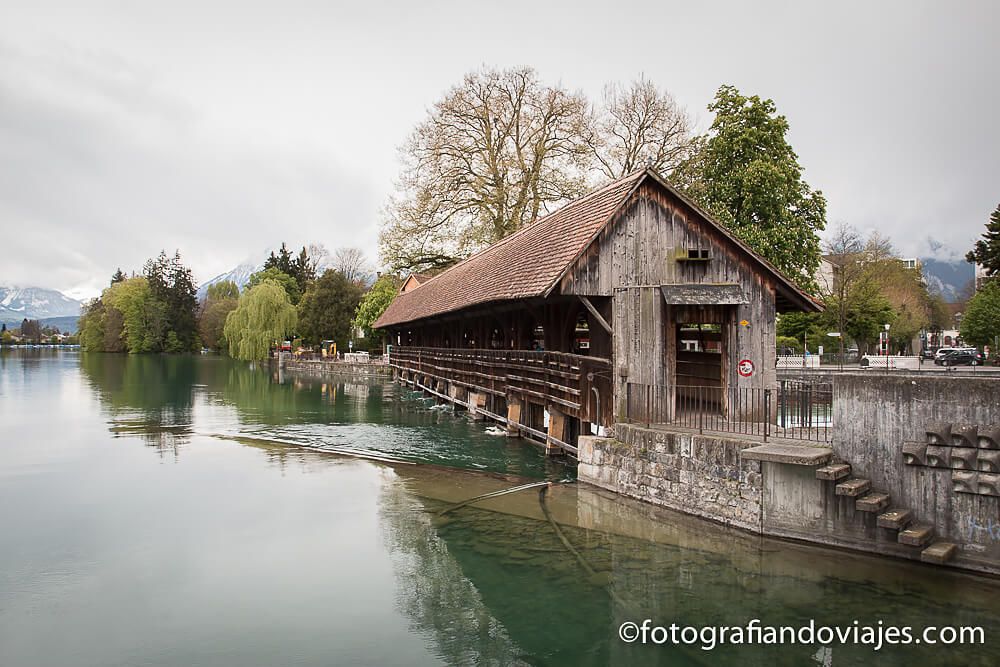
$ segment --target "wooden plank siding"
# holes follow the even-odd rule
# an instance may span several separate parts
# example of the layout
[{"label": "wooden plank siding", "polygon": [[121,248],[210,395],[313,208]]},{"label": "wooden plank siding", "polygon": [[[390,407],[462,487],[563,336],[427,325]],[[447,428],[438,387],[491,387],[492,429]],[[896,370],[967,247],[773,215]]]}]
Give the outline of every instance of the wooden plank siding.
[{"label": "wooden plank siding", "polygon": [[[680,323],[716,323],[722,329],[722,383],[727,388],[772,388],[776,382],[774,338],[776,306],[775,284],[736,243],[713,227],[678,197],[648,180],[634,193],[560,281],[560,293],[612,297],[616,407],[622,412],[626,382],[672,386],[677,370],[675,326]],[[667,306],[658,287],[673,284],[738,284],[748,304],[721,306]],[[706,261],[677,261],[678,254],[687,255],[688,249],[707,249],[712,257]],[[757,369],[751,378],[740,377],[737,367],[741,359],[750,359]]]}]

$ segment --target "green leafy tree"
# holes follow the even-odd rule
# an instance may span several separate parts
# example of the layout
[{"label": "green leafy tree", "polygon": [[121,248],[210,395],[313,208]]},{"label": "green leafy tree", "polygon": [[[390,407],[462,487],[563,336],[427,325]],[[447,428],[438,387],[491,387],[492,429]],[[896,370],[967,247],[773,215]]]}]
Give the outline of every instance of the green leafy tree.
[{"label": "green leafy tree", "polygon": [[273,266],[266,268],[251,275],[245,288],[246,291],[266,281],[274,282],[282,286],[288,296],[290,303],[294,305],[298,304],[302,297],[302,293],[298,282],[290,275]]},{"label": "green leafy tree", "polygon": [[988,277],[1000,276],[1000,203],[991,215],[981,239],[976,242],[974,248],[966,256],[966,260],[971,263],[978,263],[983,266]]},{"label": "green leafy tree", "polygon": [[122,282],[128,277],[122,272],[120,266],[113,275],[111,279],[111,285]]},{"label": "green leafy tree", "polygon": [[239,287],[232,281],[225,280],[208,286],[206,293],[206,301],[216,301],[224,299],[238,299],[240,294]]},{"label": "green leafy tree", "polygon": [[[796,349],[801,352],[804,341],[812,353],[815,353],[820,345],[829,345],[825,336],[827,328],[822,314],[791,312],[781,314],[777,321],[776,330],[777,337],[783,339],[788,338],[796,341]],[[776,341],[777,346],[781,347],[781,341]]]},{"label": "green leafy tree", "polygon": [[1000,282],[993,280],[986,283],[968,303],[961,324],[961,337],[968,343],[979,346],[986,345],[996,345],[1000,339]]},{"label": "green leafy tree", "polygon": [[929,314],[929,323],[928,328],[932,331],[941,331],[950,327],[951,316],[948,309],[948,305],[941,293],[930,293]]},{"label": "green leafy tree", "polygon": [[94,299],[83,306],[78,325],[80,343],[82,350],[90,352],[99,352],[104,350],[105,310],[103,302],[99,299]]},{"label": "green leafy tree", "polygon": [[224,336],[228,342],[230,355],[237,359],[252,361],[265,359],[273,345],[295,329],[297,318],[296,309],[291,303],[284,285],[273,280],[266,280],[248,289],[241,295],[237,307],[228,314],[224,328]]},{"label": "green leafy tree", "polygon": [[5,328],[0,333],[0,344],[5,345],[12,345],[14,339],[12,333]]},{"label": "green leafy tree", "polygon": [[238,306],[238,299],[229,298],[207,301],[202,311],[199,321],[199,332],[201,340],[204,346],[217,351],[228,350],[228,344],[225,337],[224,328],[228,315]]},{"label": "green leafy tree", "polygon": [[327,339],[336,341],[343,347],[351,338],[351,332],[354,315],[363,295],[363,288],[348,279],[339,271],[328,270],[314,282],[303,296],[298,308],[299,322],[298,330],[306,342],[314,344]]},{"label": "green leafy tree", "polygon": [[394,275],[388,273],[379,277],[368,291],[364,295],[355,312],[354,325],[364,331],[366,337],[375,340],[380,340],[382,332],[377,332],[372,329],[373,325],[396,297],[400,287],[398,278]]},{"label": "green leafy tree", "polygon": [[237,307],[239,296],[239,290],[235,283],[228,281],[223,281],[209,286],[199,318],[199,334],[203,345],[211,349],[220,351],[229,349],[224,334],[224,326],[229,313]]},{"label": "green leafy tree", "polygon": [[723,85],[708,108],[716,114],[709,132],[692,158],[677,170],[675,181],[688,195],[713,214],[736,235],[804,288],[815,289],[813,276],[820,260],[819,232],[825,228],[826,203],[821,191],[811,189],[803,179],[798,157],[786,139],[789,125],[785,117],[778,114],[774,102],[755,96],[745,97],[735,87]]},{"label": "green leafy tree", "polygon": [[[879,332],[884,330],[884,324],[893,322],[894,316],[892,306],[883,294],[878,284],[871,280],[866,280],[858,282],[848,296],[850,300],[850,307],[846,309],[845,325],[843,331],[858,344],[859,350],[867,351],[878,338]],[[828,306],[835,312],[840,309],[835,296]]]},{"label": "green leafy tree", "polygon": [[105,305],[104,310],[101,350],[107,352],[123,352],[127,351],[126,340],[124,334],[124,316],[122,312],[115,307],[110,305]]},{"label": "green leafy tree", "polygon": [[[159,351],[164,348],[156,333],[159,328],[158,324],[164,317],[165,306],[153,296],[148,280],[143,277],[136,277],[114,284],[102,294],[102,299],[109,311],[118,311],[122,318],[121,337],[125,344],[125,348],[131,353],[139,353]],[[111,329],[106,322],[106,332]],[[105,350],[111,351],[106,342]]]}]

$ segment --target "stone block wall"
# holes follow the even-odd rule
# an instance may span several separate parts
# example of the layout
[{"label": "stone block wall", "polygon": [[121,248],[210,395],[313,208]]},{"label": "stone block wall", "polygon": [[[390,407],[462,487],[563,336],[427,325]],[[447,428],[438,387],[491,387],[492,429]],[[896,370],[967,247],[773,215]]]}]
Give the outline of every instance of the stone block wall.
[{"label": "stone block wall", "polygon": [[[331,361],[283,359],[281,363],[283,371],[295,374],[320,378],[331,377],[342,377],[346,376],[355,377],[376,378],[391,377],[393,369],[386,364],[370,363],[335,362]],[[275,359],[271,359],[270,363],[274,366],[279,362]]]},{"label": "stone block wall", "polygon": [[722,437],[662,431],[617,423],[614,438],[583,436],[579,438],[578,476],[581,480],[626,496],[757,532],[761,524],[763,487],[760,461],[742,461],[739,454],[748,444],[744,441]]}]

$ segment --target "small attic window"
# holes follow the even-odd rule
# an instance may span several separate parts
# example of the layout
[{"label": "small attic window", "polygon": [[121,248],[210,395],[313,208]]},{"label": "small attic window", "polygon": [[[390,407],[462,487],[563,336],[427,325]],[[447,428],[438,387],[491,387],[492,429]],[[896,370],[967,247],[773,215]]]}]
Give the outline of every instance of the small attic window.
[{"label": "small attic window", "polygon": [[678,261],[707,261],[711,259],[711,253],[710,248],[704,247],[690,247],[679,252],[677,257]]}]

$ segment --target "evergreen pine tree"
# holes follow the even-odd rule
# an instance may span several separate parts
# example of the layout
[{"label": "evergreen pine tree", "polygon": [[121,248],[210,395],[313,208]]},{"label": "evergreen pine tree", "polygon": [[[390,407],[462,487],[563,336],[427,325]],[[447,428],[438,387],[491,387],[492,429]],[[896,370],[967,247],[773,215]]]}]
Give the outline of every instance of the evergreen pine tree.
[{"label": "evergreen pine tree", "polygon": [[966,256],[966,262],[981,264],[984,268],[987,276],[992,277],[1000,275],[1000,203],[991,215],[981,239],[976,242],[974,248]]}]

